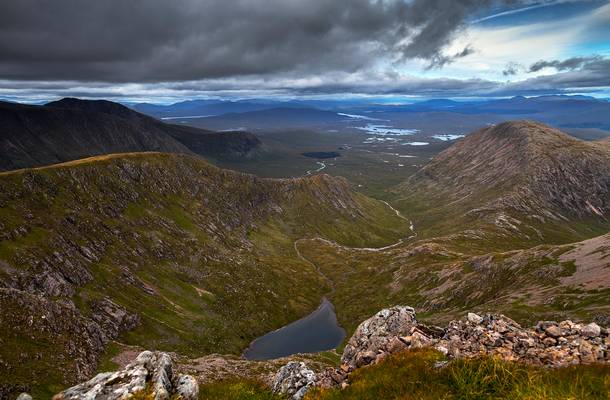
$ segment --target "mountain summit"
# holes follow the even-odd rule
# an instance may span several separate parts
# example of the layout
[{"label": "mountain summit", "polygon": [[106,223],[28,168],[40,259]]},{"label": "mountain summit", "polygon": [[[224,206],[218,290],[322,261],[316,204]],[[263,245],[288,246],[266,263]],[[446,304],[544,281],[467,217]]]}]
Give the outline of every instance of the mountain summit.
[{"label": "mountain summit", "polygon": [[[524,236],[541,238],[550,234],[557,234],[556,227],[575,239],[581,239],[598,232],[591,232],[595,227],[608,226],[608,216],[610,212],[610,147],[602,142],[587,142],[576,139],[546,125],[531,121],[513,121],[482,129],[469,135],[438,155],[428,164],[399,187],[405,210],[410,208],[418,212],[433,209],[438,218],[428,219],[427,223],[434,225],[442,224],[449,216],[460,219],[464,224],[455,224],[447,230],[463,229],[466,225],[471,230],[485,221],[504,232]],[[584,237],[577,233],[586,231]]]}]

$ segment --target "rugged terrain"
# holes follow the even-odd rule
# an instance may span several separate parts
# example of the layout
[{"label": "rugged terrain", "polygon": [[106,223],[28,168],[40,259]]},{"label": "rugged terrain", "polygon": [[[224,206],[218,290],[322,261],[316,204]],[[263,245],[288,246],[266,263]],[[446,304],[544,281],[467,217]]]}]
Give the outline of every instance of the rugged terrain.
[{"label": "rugged terrain", "polygon": [[[118,399],[127,394],[163,399],[195,400],[199,391],[202,399],[228,398],[233,399],[284,399],[297,400],[323,398],[356,399],[399,398],[403,399],[442,398],[577,398],[606,399],[608,392],[607,374],[610,370],[610,331],[594,322],[587,323],[540,321],[532,328],[525,328],[504,315],[468,313],[467,317],[450,322],[446,327],[422,324],[416,317],[415,310],[408,306],[395,306],[379,311],[361,323],[349,340],[337,365],[321,363],[317,360],[293,356],[288,359],[265,361],[230,360],[222,357],[205,357],[184,365],[179,356],[162,353],[130,351],[130,362],[117,372],[104,372],[87,381],[59,393],[54,399],[104,398],[110,400]],[[413,383],[409,377],[417,374],[421,375]],[[184,375],[179,372],[185,369],[192,375]]]},{"label": "rugged terrain", "polygon": [[610,148],[607,141],[583,142],[536,122],[519,121],[481,129],[453,145],[394,190],[393,207],[355,192],[346,180],[323,175],[294,179],[263,179],[217,168],[190,155],[143,153],[110,155],[0,174],[0,330],[1,394],[30,390],[44,396],[92,376],[105,350],[105,360],[117,350],[108,344],[113,338],[125,345],[177,353],[191,373],[209,362],[227,366],[228,371],[257,369],[233,356],[213,356],[224,361],[201,358],[205,353],[240,353],[252,339],[312,311],[326,294],[335,305],[339,322],[351,334],[363,320],[380,309],[401,303],[417,307],[421,320],[442,324],[471,312],[500,311],[521,324],[546,319],[596,320],[601,326],[608,325],[610,286]]},{"label": "rugged terrain", "polygon": [[67,98],[41,106],[31,106],[4,102],[0,102],[0,170],[8,170],[47,165],[86,157],[111,153],[153,151],[193,154],[211,158],[227,158],[248,156],[260,147],[260,141],[253,135],[246,132],[217,132],[182,126],[167,124],[131,110],[119,104],[103,100],[93,101]]},{"label": "rugged terrain", "polygon": [[423,236],[445,236],[445,240],[468,242],[468,248],[478,241],[484,249],[501,246],[507,249],[542,244],[562,243],[579,240],[606,233],[610,227],[610,147],[606,141],[596,142],[581,141],[543,124],[531,121],[513,121],[482,129],[469,135],[441,153],[395,190],[399,209],[408,211]]},{"label": "rugged terrain", "polygon": [[330,289],[327,282],[312,265],[298,257],[293,246],[295,239],[320,236],[352,246],[382,245],[398,239],[407,229],[388,206],[352,191],[344,180],[323,175],[295,180],[271,180],[223,170],[191,156],[154,153],[138,153],[95,157],[47,167],[0,174],[1,235],[0,248],[0,295],[1,383],[3,394],[27,386],[41,393],[57,391],[46,384],[71,384],[92,374],[107,341],[120,335],[126,343],[196,355],[212,352],[239,353],[253,338],[314,310],[325,292]]}]

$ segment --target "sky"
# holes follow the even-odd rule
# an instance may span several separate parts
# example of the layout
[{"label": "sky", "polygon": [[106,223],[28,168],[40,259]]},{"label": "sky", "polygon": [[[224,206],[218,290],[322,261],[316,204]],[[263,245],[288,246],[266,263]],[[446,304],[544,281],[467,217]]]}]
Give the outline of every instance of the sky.
[{"label": "sky", "polygon": [[169,103],[193,98],[396,98],[415,99],[438,98],[482,98],[552,94],[580,94],[610,98],[610,0],[263,0],[21,0],[0,2],[0,98],[24,102],[37,102],[68,96],[135,102]]}]

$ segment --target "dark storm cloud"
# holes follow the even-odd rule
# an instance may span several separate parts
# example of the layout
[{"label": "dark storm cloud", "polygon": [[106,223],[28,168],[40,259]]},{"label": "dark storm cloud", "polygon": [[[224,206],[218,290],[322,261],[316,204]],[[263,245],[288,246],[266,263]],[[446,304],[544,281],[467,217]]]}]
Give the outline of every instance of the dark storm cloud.
[{"label": "dark storm cloud", "polygon": [[299,72],[356,71],[372,64],[381,56],[395,62],[417,58],[428,60],[434,65],[441,66],[461,55],[443,56],[442,51],[460,30],[469,14],[499,1],[491,0],[306,0],[130,0],[83,1],[79,0],[20,0],[0,2],[0,80],[67,80],[121,82],[185,81],[244,75],[261,75],[285,72]]},{"label": "dark storm cloud", "polygon": [[557,69],[558,71],[562,71],[573,70],[581,68],[587,68],[592,65],[599,62],[604,60],[602,56],[596,55],[585,57],[576,57],[570,58],[563,60],[541,60],[533,64],[529,68],[529,72],[536,72],[549,67]]}]

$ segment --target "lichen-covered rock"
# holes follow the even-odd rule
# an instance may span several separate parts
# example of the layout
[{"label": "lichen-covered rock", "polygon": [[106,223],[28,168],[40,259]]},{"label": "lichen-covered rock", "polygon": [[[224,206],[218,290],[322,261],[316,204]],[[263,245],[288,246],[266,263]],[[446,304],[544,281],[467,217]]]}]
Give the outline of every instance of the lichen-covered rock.
[{"label": "lichen-covered rock", "polygon": [[175,384],[175,395],[178,400],[194,400],[198,398],[199,392],[199,386],[195,378],[189,375],[181,375],[177,380]]},{"label": "lichen-covered rock", "polygon": [[316,385],[321,387],[342,386],[354,369],[381,361],[388,355],[409,349],[425,347],[433,347],[451,359],[493,355],[509,361],[518,361],[539,365],[544,365],[556,367],[583,363],[610,363],[610,330],[593,323],[584,325],[567,320],[558,323],[553,321],[541,321],[533,328],[523,328],[518,323],[503,315],[493,314],[478,315],[473,313],[468,313],[465,319],[450,322],[445,329],[417,323],[413,307],[397,306],[379,312],[361,324],[350,339],[344,351],[340,368],[326,370],[318,375]]},{"label": "lichen-covered rock", "polygon": [[196,400],[198,393],[198,387],[194,378],[185,375],[174,377],[172,359],[165,353],[159,353],[148,351],[144,351],[121,371],[100,373],[90,380],[70,388],[54,396],[53,400],[78,400],[82,399],[93,400],[117,400],[127,398],[144,390],[150,390],[150,395],[156,400],[167,400],[174,395],[183,400]]},{"label": "lichen-covered rock", "polygon": [[283,366],[276,374],[273,384],[273,392],[277,394],[286,395],[292,400],[301,400],[305,395],[309,388],[316,384],[316,375],[305,363],[293,361]]},{"label": "lichen-covered rock", "polygon": [[354,369],[374,362],[381,354],[393,352],[404,347],[397,344],[397,340],[401,341],[401,336],[410,334],[413,327],[417,325],[414,308],[406,306],[397,306],[382,310],[370,318],[360,324],[346,346],[341,360],[342,364],[350,371]]},{"label": "lichen-covered rock", "polygon": [[32,396],[30,394],[26,393],[20,393],[16,400],[33,400]]}]

